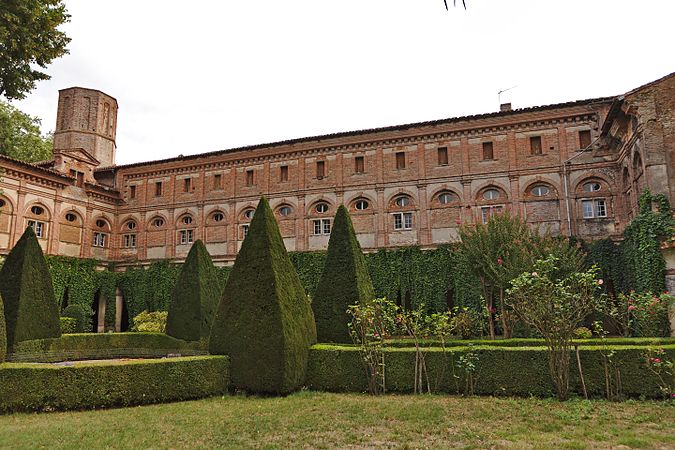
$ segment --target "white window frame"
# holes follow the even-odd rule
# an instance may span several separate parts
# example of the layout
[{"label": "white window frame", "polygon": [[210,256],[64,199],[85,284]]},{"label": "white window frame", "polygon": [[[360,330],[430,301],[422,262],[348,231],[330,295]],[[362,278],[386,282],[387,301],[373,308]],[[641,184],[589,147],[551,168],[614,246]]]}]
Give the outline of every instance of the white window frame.
[{"label": "white window frame", "polygon": [[397,213],[393,213],[394,221],[394,229],[398,231],[412,230],[413,226],[413,212],[399,212]]},{"label": "white window frame", "polygon": [[46,235],[46,223],[41,221],[30,219],[32,220],[28,220],[28,226],[30,226],[34,230],[36,237],[41,239],[45,237]]},{"label": "white window frame", "polygon": [[123,237],[123,247],[126,248],[136,248],[137,241],[136,237],[138,236],[135,234],[124,234]]},{"label": "white window frame", "polygon": [[95,247],[105,248],[106,239],[107,239],[106,233],[95,231],[94,231],[93,235],[93,239],[92,246]]},{"label": "white window frame", "polygon": [[179,243],[182,245],[189,244],[193,243],[194,239],[194,230],[192,229],[185,229],[183,230],[179,230]]},{"label": "white window frame", "polygon": [[490,205],[488,206],[481,206],[481,220],[483,224],[486,224],[493,215],[502,213],[504,210],[504,205]]},{"label": "white window frame", "polygon": [[607,203],[605,198],[598,199],[582,199],[582,215],[584,219],[603,218],[608,217],[607,210]]},{"label": "white window frame", "polygon": [[330,235],[331,229],[331,219],[312,219],[312,235]]},{"label": "white window frame", "polygon": [[242,226],[241,224],[242,234],[243,238],[246,238],[248,234],[250,227],[250,225],[248,224],[243,224]]}]

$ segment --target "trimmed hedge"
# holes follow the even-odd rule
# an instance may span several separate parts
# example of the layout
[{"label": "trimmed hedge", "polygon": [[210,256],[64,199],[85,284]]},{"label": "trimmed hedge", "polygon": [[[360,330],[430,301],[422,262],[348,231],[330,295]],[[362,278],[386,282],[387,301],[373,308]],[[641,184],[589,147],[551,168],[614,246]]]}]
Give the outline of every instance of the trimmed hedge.
[{"label": "trimmed hedge", "polygon": [[84,333],[89,327],[91,319],[90,314],[86,311],[85,311],[84,307],[78,304],[70,304],[63,310],[62,317],[71,318],[75,320],[75,328],[73,333]]},{"label": "trimmed hedge", "polygon": [[187,341],[196,341],[209,338],[214,314],[219,301],[220,292],[218,275],[213,265],[210,255],[201,240],[197,240],[192,246],[185,262],[182,266],[177,282],[173,289],[169,306],[166,327],[166,334]]},{"label": "trimmed hedge", "polygon": [[[493,395],[537,396],[548,397],[554,395],[555,390],[550,377],[546,349],[541,347],[451,347],[445,353],[439,348],[425,349],[424,354],[432,390],[436,392],[464,393],[466,375],[459,363],[460,357],[470,351],[478,357],[474,394]],[[316,345],[311,348],[307,379],[307,386],[311,389],[323,391],[352,392],[367,392],[368,386],[365,370],[359,350],[355,347]],[[613,368],[620,370],[622,395],[630,397],[660,397],[657,377],[646,368],[644,354],[648,346],[611,346]],[[407,348],[390,348],[384,350],[386,390],[390,392],[412,392],[415,375],[415,350]],[[605,392],[605,372],[601,347],[581,347],[580,355],[587,390],[590,396],[603,397]],[[570,372],[570,389],[578,394],[582,392],[575,357],[573,357]],[[670,358],[675,358],[675,345],[663,346]]]},{"label": "trimmed hedge", "polygon": [[5,324],[5,319],[4,314],[3,301],[0,297],[0,364],[4,361],[7,351],[7,346]]},{"label": "trimmed hedge", "polygon": [[20,239],[8,255],[0,272],[0,291],[4,305],[4,311],[6,324],[7,346],[11,350],[17,342],[35,339],[55,337],[61,336],[59,316],[59,309],[56,302],[50,274],[44,255],[32,228],[28,226]]},{"label": "trimmed hedge", "polygon": [[347,311],[349,305],[362,304],[371,301],[375,298],[373,286],[364,257],[354,231],[351,219],[344,205],[340,205],[335,216],[332,230],[329,241],[325,266],[313,299],[312,307],[316,321],[317,337],[319,342],[327,342],[348,343],[352,342],[347,325],[351,319]]},{"label": "trimmed hedge", "polygon": [[161,357],[170,354],[192,355],[205,353],[204,349],[200,347],[200,343],[182,341],[161,333],[82,333],[80,334],[66,334],[58,338],[34,340],[17,343],[14,353],[9,354],[7,359],[11,361],[36,362],[49,362],[88,359],[104,359],[126,357]]},{"label": "trimmed hedge", "polygon": [[235,388],[257,393],[285,394],[300,388],[304,383],[310,346],[316,342],[316,328],[312,310],[299,278],[287,254],[277,223],[266,199],[262,197],[260,201],[227,283],[213,323],[209,349],[212,354],[227,354],[231,360],[231,379]]},{"label": "trimmed hedge", "polygon": [[85,363],[68,366],[5,363],[0,366],[0,412],[70,410],[147,404],[201,398],[225,393],[229,384],[228,371],[228,358],[223,356],[197,356],[156,360],[128,361],[117,363]]},{"label": "trimmed hedge", "polygon": [[77,333],[77,322],[75,318],[69,317],[60,317],[60,326],[62,335],[66,334]]},{"label": "trimmed hedge", "polygon": [[[510,339],[498,339],[494,340],[480,339],[466,339],[468,340],[454,339],[445,341],[445,347],[464,347],[470,345],[479,346],[502,347],[544,347],[545,343],[544,339],[538,338],[512,338]],[[624,345],[648,346],[651,345],[666,345],[675,344],[675,337],[635,338],[618,337],[616,338],[607,338],[604,340],[599,338],[585,339],[576,339],[572,342],[580,346]],[[409,347],[411,348],[415,346],[414,340],[400,338],[386,340],[386,346],[391,347]],[[420,339],[419,344],[424,347],[441,347],[441,341],[433,339]]]}]

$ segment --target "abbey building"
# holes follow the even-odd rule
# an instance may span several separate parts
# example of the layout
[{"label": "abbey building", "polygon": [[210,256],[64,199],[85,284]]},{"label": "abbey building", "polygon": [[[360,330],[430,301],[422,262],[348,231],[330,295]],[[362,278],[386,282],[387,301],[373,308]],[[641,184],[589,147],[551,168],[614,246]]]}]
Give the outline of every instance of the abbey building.
[{"label": "abbey building", "polygon": [[260,195],[267,196],[276,214],[288,251],[325,250],[337,205],[345,204],[350,210],[359,241],[365,250],[412,245],[429,248],[456,240],[459,224],[486,221],[491,215],[508,209],[543,230],[590,239],[618,237],[637,211],[637,199],[643,189],[666,194],[675,205],[675,73],[622,95],[521,109],[502,104],[501,112],[304,138],[188,156],[124,165],[115,165],[117,101],[100,91],[75,87],[60,91],[52,160],[31,164],[0,156],[0,255],[8,252],[27,226],[33,226],[46,253],[114,261],[120,265],[161,259],[182,260],[195,239],[202,239],[216,262],[227,263],[235,259]]}]

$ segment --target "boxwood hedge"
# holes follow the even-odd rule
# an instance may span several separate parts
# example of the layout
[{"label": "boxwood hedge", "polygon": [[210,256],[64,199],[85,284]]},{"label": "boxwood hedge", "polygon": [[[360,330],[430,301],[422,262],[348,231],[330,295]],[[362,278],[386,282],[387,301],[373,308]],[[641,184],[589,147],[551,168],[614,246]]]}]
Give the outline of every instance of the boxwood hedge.
[{"label": "boxwood hedge", "polygon": [[7,350],[7,346],[5,325],[5,321],[3,303],[1,296],[0,298],[0,364],[4,361],[6,354]]},{"label": "boxwood hedge", "polygon": [[191,399],[226,393],[229,382],[228,369],[230,365],[226,356],[197,356],[191,357],[106,363],[82,363],[69,366],[60,366],[45,364],[28,364],[6,363],[0,365],[0,412],[70,410],[146,404]]},{"label": "boxwood hedge", "polygon": [[[474,393],[486,395],[553,396],[554,390],[549,373],[546,349],[542,347],[450,347],[444,352],[439,348],[424,349],[427,369],[432,390],[436,392],[465,393],[466,374],[460,363],[460,358],[470,352],[477,357],[476,370],[474,374],[476,381]],[[646,367],[644,354],[648,346],[616,346],[607,347],[593,346],[580,348],[580,357],[586,385],[589,395],[600,397],[605,393],[605,371],[603,352],[613,351],[611,371],[613,375],[620,374],[621,392],[626,397],[644,396],[649,397],[660,397],[658,378]],[[349,346],[336,346],[322,344],[311,347],[306,385],[311,389],[325,391],[366,392],[368,388],[365,370],[358,348]],[[415,350],[410,348],[389,348],[384,351],[386,389],[390,392],[412,392],[415,375]],[[581,394],[581,384],[574,357],[570,379],[571,391]],[[675,344],[662,346],[671,358],[675,358]]]}]

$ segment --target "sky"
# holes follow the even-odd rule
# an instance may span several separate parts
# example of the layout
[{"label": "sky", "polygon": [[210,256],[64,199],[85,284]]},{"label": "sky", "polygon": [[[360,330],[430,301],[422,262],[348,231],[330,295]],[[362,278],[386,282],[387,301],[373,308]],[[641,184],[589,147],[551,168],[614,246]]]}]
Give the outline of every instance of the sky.
[{"label": "sky", "polygon": [[459,4],[446,11],[442,0],[255,0],[190,0],[64,0],[72,20],[61,28],[72,38],[68,54],[55,61],[46,69],[52,78],[42,82],[17,107],[42,120],[43,132],[55,129],[58,89],[77,86],[101,90],[118,100],[117,164],[125,164],[316,135],[498,111],[500,100],[519,108],[621,94],[675,71],[674,1],[668,0],[466,0],[466,10]]}]

